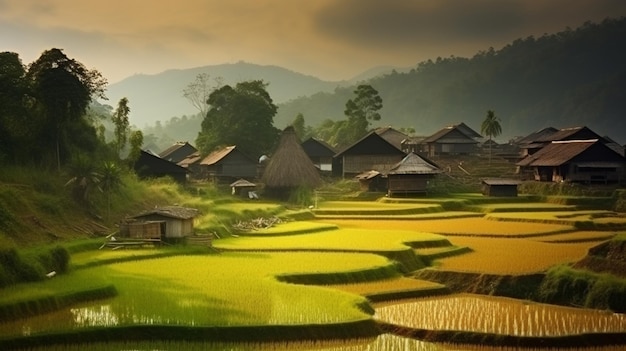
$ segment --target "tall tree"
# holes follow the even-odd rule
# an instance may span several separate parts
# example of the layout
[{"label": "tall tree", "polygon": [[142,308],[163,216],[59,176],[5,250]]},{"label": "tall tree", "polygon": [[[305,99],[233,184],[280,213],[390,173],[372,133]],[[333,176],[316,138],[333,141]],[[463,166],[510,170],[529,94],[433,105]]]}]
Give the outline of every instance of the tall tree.
[{"label": "tall tree", "polygon": [[116,151],[119,158],[122,151],[126,145],[128,139],[129,129],[130,124],[129,119],[130,108],[128,105],[128,99],[124,96],[118,103],[118,105],[111,117],[112,121],[114,125],[115,145]]},{"label": "tall tree", "polygon": [[353,99],[350,99],[346,102],[344,114],[348,117],[345,133],[347,140],[343,140],[338,144],[349,144],[357,140],[366,133],[372,121],[379,121],[381,118],[379,111],[383,107],[382,100],[377,90],[370,85],[364,84],[358,86],[354,93],[357,96]]},{"label": "tall tree", "polygon": [[[27,91],[24,79],[26,72],[25,68],[20,59],[18,54],[10,52],[2,52],[0,55],[0,159],[10,156],[15,159],[19,159],[18,153],[23,146],[29,144],[31,140],[25,140],[24,137],[27,133],[26,122],[27,111],[24,102]],[[22,147],[15,147],[18,145],[22,145]]]},{"label": "tall tree", "polygon": [[502,133],[502,129],[500,123],[500,118],[496,116],[494,110],[488,110],[486,117],[483,121],[481,125],[481,133],[489,137],[489,163],[491,163],[492,153],[492,137],[497,137]]},{"label": "tall tree", "polygon": [[143,134],[140,130],[136,130],[131,133],[129,138],[130,150],[127,159],[131,166],[131,169],[134,164],[140,157],[141,150],[144,140]]},{"label": "tall tree", "polygon": [[211,87],[210,80],[210,76],[207,72],[198,74],[193,82],[189,83],[183,91],[183,96],[188,99],[191,103],[199,112],[202,117],[206,116],[209,108],[208,100],[211,93],[223,85],[223,77],[218,77],[213,80],[215,84]]},{"label": "tall tree", "polygon": [[104,97],[106,81],[97,70],[89,70],[81,63],[66,56],[61,49],[53,48],[42,53],[40,57],[30,65],[27,74],[28,81],[31,85],[35,101],[41,108],[45,125],[52,133],[57,166],[59,170],[61,166],[61,144],[68,126],[77,121],[84,115],[93,97]]},{"label": "tall tree", "polygon": [[273,125],[273,118],[277,111],[277,107],[266,90],[267,84],[262,81],[256,80],[241,82],[234,87],[226,85],[212,92],[208,100],[210,108],[202,122],[200,131],[196,141],[196,146],[205,154],[221,146],[236,145],[243,152],[255,157],[270,151],[272,147],[278,139],[279,131]]}]

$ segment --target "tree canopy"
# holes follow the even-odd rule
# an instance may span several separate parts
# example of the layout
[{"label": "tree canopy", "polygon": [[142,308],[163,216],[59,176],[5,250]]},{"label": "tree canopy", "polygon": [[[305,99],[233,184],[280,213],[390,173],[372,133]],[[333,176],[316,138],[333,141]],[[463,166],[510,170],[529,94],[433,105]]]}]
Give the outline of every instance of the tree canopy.
[{"label": "tree canopy", "polygon": [[210,107],[202,122],[200,131],[196,140],[196,145],[200,151],[206,154],[222,146],[235,145],[244,153],[256,157],[269,152],[278,139],[279,131],[273,125],[273,118],[277,111],[277,107],[266,90],[267,84],[258,80],[237,83],[234,87],[227,85],[213,91],[209,96],[208,103]]},{"label": "tree canopy", "polygon": [[32,161],[41,162],[49,166],[56,165],[58,169],[70,159],[71,150],[94,151],[99,143],[95,129],[85,117],[90,102],[96,97],[103,97],[106,81],[97,70],[89,70],[81,63],[66,56],[61,49],[53,48],[42,53],[40,57],[25,69],[16,53],[5,52],[0,54],[0,114],[2,139],[11,142],[3,151],[5,157],[16,162]]}]

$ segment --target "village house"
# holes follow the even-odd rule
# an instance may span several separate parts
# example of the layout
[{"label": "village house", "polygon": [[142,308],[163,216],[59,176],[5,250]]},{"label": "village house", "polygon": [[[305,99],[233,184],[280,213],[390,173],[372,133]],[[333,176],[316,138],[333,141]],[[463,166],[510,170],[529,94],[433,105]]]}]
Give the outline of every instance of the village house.
[{"label": "village house", "polygon": [[301,143],[301,147],[308,156],[316,167],[321,171],[327,173],[331,173],[333,169],[333,156],[335,155],[336,151],[332,146],[321,140],[311,137]]},{"label": "village house", "polygon": [[344,178],[351,178],[357,175],[370,170],[374,170],[384,174],[393,166],[401,160],[406,154],[374,131],[372,131],[351,145],[338,152],[334,157],[337,161],[338,169],[334,171],[334,174],[342,176]]},{"label": "village house", "polygon": [[140,224],[153,224],[158,226],[162,238],[181,238],[190,236],[194,234],[194,218],[199,214],[197,209],[177,206],[167,206],[163,207],[158,207],[141,213],[130,218]]},{"label": "village house", "polygon": [[176,181],[182,183],[186,182],[188,170],[187,169],[167,160],[163,159],[156,155],[142,150],[138,159],[134,165],[134,169],[137,175],[142,179],[157,178],[168,176],[172,178]]},{"label": "village house", "polygon": [[576,140],[553,141],[531,155],[529,155],[517,163],[522,173],[528,170],[534,180],[541,181],[565,182],[600,183],[615,183],[624,181],[625,158],[600,140],[596,139]]},{"label": "village house", "polygon": [[212,152],[200,161],[200,172],[203,177],[217,181],[232,182],[240,178],[249,179],[254,179],[257,175],[257,161],[242,152],[235,146],[229,146]]},{"label": "village house", "polygon": [[514,179],[492,178],[490,179],[484,179],[481,181],[482,189],[482,194],[486,196],[495,197],[518,197],[518,187],[521,181]]},{"label": "village house", "polygon": [[422,141],[422,151],[429,157],[434,157],[442,155],[457,155],[461,154],[465,155],[478,153],[479,140],[482,136],[463,123],[447,126]]},{"label": "village house", "polygon": [[414,153],[410,153],[390,169],[385,176],[387,176],[388,196],[392,196],[416,194],[422,194],[427,192],[427,187],[430,180],[442,171],[438,165],[424,157]]},{"label": "village house", "polygon": [[161,158],[177,164],[187,157],[189,155],[194,153],[198,151],[194,146],[185,141],[186,142],[177,142],[172,145],[158,154],[159,157]]}]

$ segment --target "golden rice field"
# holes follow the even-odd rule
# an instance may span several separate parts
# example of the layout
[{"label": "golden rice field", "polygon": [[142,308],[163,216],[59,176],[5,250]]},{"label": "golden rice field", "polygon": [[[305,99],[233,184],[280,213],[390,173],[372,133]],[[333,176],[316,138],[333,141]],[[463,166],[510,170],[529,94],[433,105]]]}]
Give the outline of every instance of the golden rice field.
[{"label": "golden rice field", "polygon": [[326,285],[329,287],[361,295],[367,295],[375,293],[400,291],[411,290],[428,290],[440,288],[444,285],[437,283],[424,280],[402,277],[398,277],[396,278],[388,279],[370,282],[347,284],[340,284]]},{"label": "golden rice field", "polygon": [[448,238],[453,245],[470,247],[473,251],[465,254],[442,259],[435,262],[438,268],[446,270],[495,274],[517,274],[543,271],[554,265],[576,261],[584,257],[588,249],[595,246],[597,242],[561,243],[546,243],[525,238],[521,239],[513,238],[488,238],[459,236]]},{"label": "golden rice field", "polygon": [[503,335],[535,337],[577,335],[589,333],[601,333],[624,332],[626,328],[626,315],[604,311],[574,308],[528,302],[514,299],[466,294],[418,299],[410,303],[406,302],[377,307],[375,318],[390,323],[417,329],[467,331]]},{"label": "golden rice field", "polygon": [[600,210],[587,210],[583,211],[562,211],[530,212],[495,212],[487,214],[484,218],[495,220],[524,221],[531,221],[549,223],[558,223],[566,225],[576,223],[574,222],[588,221],[601,224],[616,224],[621,225],[626,224],[626,217],[620,216],[615,216],[615,212]]},{"label": "golden rice field", "polygon": [[360,228],[344,228],[340,225],[341,229],[294,236],[250,237],[225,238],[215,242],[214,247],[218,249],[239,250],[335,250],[358,251],[387,251],[409,249],[405,243],[418,242],[438,241],[445,240],[445,237],[436,234],[390,228],[371,228],[375,230]]},{"label": "golden rice field", "polygon": [[616,236],[619,233],[607,231],[574,231],[576,232],[558,234],[534,237],[529,239],[537,241],[547,242],[554,243],[569,243],[589,241],[594,241],[598,242],[601,241],[608,240]]},{"label": "golden rice field", "polygon": [[342,228],[378,229],[391,230],[411,230],[434,233],[452,235],[500,236],[517,236],[550,234],[573,230],[570,225],[565,225],[541,223],[521,222],[491,221],[484,218],[450,218],[452,219],[422,220],[417,221],[397,220],[362,220],[336,219],[326,222],[335,224]]}]

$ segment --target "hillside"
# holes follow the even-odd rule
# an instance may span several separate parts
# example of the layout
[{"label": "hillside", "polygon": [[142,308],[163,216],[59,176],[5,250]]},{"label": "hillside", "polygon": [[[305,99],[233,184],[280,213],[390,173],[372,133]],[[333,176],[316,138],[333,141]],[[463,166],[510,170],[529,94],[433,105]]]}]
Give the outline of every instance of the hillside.
[{"label": "hillside", "polygon": [[[560,128],[579,125],[587,125],[600,134],[610,136],[620,143],[626,143],[626,120],[622,117],[626,106],[626,44],[626,18],[616,20],[606,20],[599,24],[587,23],[574,30],[569,29],[555,34],[547,34],[539,38],[530,37],[519,39],[497,50],[490,48],[470,58],[452,57],[423,62],[408,73],[393,72],[367,81],[378,91],[383,100],[380,125],[391,125],[395,127],[414,127],[417,135],[429,135],[448,124],[463,122],[478,130],[487,110],[494,110],[501,119],[503,134],[500,139],[504,141],[518,135],[525,135],[545,127],[552,126]],[[322,92],[281,104],[274,122],[279,126],[289,123],[297,113],[302,113],[308,125],[316,126],[325,119],[342,119],[345,102],[352,97],[353,87],[337,88],[333,93]]]}]

